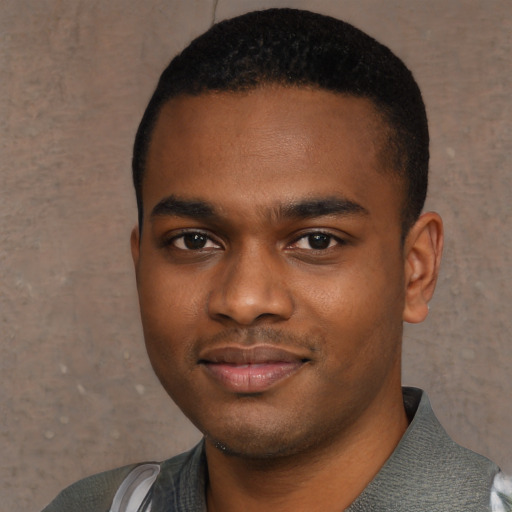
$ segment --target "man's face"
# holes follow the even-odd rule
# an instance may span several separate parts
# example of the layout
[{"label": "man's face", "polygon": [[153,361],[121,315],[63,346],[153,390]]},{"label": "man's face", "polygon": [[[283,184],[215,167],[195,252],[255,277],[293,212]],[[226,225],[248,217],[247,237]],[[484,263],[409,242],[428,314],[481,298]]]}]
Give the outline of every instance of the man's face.
[{"label": "man's face", "polygon": [[136,231],[132,239],[143,326],[149,358],[165,389],[209,441],[231,453],[254,457],[296,453],[334,440],[378,420],[379,414],[399,393],[402,320],[404,305],[404,262],[400,233],[402,193],[381,152],[387,130],[370,101],[317,90],[268,87],[245,93],[222,93],[172,99],[164,108],[154,130],[143,186],[144,221],[140,246]]}]

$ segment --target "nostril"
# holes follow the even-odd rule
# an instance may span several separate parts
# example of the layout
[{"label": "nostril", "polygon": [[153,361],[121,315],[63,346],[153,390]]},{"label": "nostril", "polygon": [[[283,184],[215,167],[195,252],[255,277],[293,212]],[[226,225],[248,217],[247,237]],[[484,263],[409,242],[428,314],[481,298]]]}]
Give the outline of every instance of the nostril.
[{"label": "nostril", "polygon": [[257,316],[256,320],[260,320],[271,319],[277,316],[279,316],[273,313],[264,313]]}]

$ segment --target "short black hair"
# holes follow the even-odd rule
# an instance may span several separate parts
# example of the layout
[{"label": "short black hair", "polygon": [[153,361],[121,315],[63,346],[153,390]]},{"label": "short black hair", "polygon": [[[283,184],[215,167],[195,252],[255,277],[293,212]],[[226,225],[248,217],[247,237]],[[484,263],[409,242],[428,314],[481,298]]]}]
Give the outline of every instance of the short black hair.
[{"label": "short black hair", "polygon": [[366,98],[372,101],[390,129],[384,148],[391,157],[393,170],[400,177],[405,193],[402,215],[402,231],[404,236],[420,214],[425,201],[428,179],[429,137],[426,113],[420,90],[411,73],[404,63],[386,47],[352,25],[328,16],[301,10],[280,8],[252,12],[215,24],[174,58],[162,74],[141,121],[136,135],[133,156],[133,176],[141,230],[143,217],[142,186],[147,154],[153,130],[163,105],[172,98],[182,95],[198,95],[208,92],[230,92],[245,91],[272,84],[288,87],[313,87],[351,96]]}]

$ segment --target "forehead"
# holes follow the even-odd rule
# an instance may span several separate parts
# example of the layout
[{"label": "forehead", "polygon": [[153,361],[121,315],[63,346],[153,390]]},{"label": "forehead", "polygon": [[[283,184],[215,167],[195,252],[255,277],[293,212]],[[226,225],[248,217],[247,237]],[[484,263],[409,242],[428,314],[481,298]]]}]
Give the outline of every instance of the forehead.
[{"label": "forehead", "polygon": [[388,127],[370,100],[315,89],[269,87],[243,92],[226,92],[177,97],[169,101],[163,108],[156,123],[149,149],[143,191],[146,212],[165,193],[192,196],[215,195],[215,191],[231,190],[251,204],[294,200],[297,194],[321,196],[332,195],[334,186],[341,195],[359,199],[367,195],[370,184],[387,183],[391,181],[383,151]]}]

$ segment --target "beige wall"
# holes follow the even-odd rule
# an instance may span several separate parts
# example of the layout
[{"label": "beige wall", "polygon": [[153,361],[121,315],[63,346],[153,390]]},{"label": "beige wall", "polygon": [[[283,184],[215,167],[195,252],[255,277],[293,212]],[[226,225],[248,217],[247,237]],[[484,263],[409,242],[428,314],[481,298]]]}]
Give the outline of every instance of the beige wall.
[{"label": "beige wall", "polygon": [[297,6],[343,17],[386,43],[411,66],[424,92],[432,131],[432,184],[429,205],[445,217],[448,240],[437,296],[426,324],[405,330],[405,383],[426,387],[448,431],[459,441],[491,457],[512,472],[512,346],[509,334],[512,328],[511,109],[511,16],[509,0],[349,0],[325,1],[146,0],[1,0],[0,5],[0,184],[0,372],[0,506],[6,510],[38,510],[62,487],[89,473],[143,459],[163,459],[190,445],[198,436],[160,388],[146,360],[139,323],[128,245],[129,232],[137,217],[130,181],[130,150],[136,126],[160,71],[176,51],[209,26],[211,21],[263,6]]}]

